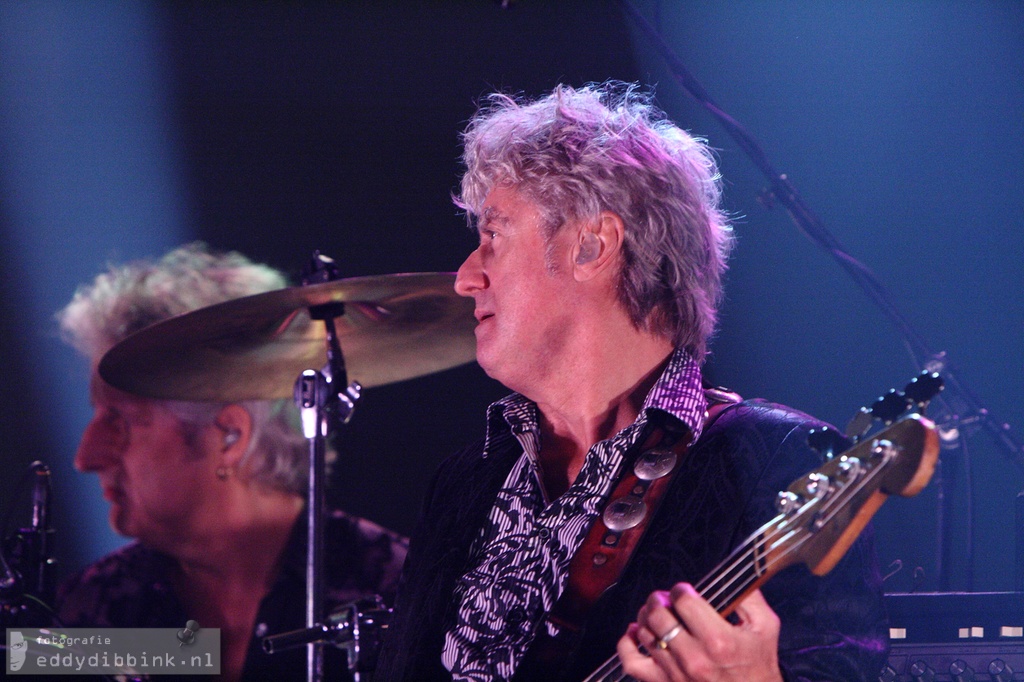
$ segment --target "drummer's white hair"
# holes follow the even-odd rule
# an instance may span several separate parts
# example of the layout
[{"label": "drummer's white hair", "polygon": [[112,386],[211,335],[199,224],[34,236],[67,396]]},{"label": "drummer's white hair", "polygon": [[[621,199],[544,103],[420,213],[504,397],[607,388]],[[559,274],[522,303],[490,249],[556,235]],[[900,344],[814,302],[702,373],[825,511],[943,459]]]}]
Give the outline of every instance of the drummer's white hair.
[{"label": "drummer's white hair", "polygon": [[540,207],[548,241],[567,224],[594,219],[605,210],[618,214],[625,222],[624,258],[619,284],[619,298],[636,327],[671,337],[675,345],[687,348],[698,361],[705,359],[708,341],[714,332],[727,259],[734,235],[720,206],[720,181],[716,161],[706,143],[675,126],[635,84],[613,81],[576,88],[562,85],[536,102],[501,94],[491,95],[471,120],[463,136],[465,172],[456,202],[473,219],[480,211],[489,192],[499,186],[513,187]]},{"label": "drummer's white hair", "polygon": [[[215,253],[200,241],[171,250],[158,260],[142,259],[119,265],[112,264],[91,283],[79,287],[70,303],[57,314],[63,338],[96,366],[105,352],[129,335],[159,321],[228,300],[283,288],[289,284],[282,273],[268,266],[255,263],[237,252]],[[255,483],[274,489],[303,494],[308,480],[308,444],[298,429],[298,411],[290,400],[260,401],[238,402],[251,416],[254,430],[240,469]],[[200,428],[210,425],[226,403],[154,400],[179,418],[187,441],[192,441]]]}]

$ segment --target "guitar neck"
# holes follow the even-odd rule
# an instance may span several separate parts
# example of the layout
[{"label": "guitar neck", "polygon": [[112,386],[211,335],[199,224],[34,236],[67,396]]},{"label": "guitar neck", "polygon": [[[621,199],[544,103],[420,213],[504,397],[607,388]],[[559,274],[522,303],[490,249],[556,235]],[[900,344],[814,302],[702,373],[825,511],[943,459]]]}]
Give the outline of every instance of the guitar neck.
[{"label": "guitar neck", "polygon": [[[778,516],[738,547],[706,577],[694,586],[700,595],[724,616],[730,614],[739,600],[768,580],[771,574],[765,570],[764,559],[767,555],[766,529],[774,528],[783,517]],[[613,655],[583,682],[619,682],[633,679],[624,673],[621,662],[617,655]]]}]

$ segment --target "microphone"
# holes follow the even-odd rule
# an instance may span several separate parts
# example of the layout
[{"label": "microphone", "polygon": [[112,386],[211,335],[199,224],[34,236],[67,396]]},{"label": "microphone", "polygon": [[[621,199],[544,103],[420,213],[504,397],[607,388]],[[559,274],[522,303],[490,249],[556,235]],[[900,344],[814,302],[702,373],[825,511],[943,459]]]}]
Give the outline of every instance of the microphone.
[{"label": "microphone", "polygon": [[38,564],[38,571],[36,576],[35,592],[40,598],[49,603],[50,582],[49,577],[52,559],[49,555],[50,515],[50,470],[48,466],[39,461],[35,461],[29,466],[36,475],[33,488],[31,529],[36,539],[35,551]]},{"label": "microphone", "polygon": [[194,620],[188,620],[183,630],[178,631],[176,636],[179,641],[179,648],[185,644],[193,644],[195,641],[195,633],[201,628],[198,622]]},{"label": "microphone", "polygon": [[[33,474],[31,520],[29,525],[21,528],[10,537],[0,537],[0,626],[15,625],[28,625],[45,612],[45,623],[50,623],[49,610],[55,596],[54,583],[51,572],[54,562],[49,550],[52,530],[50,526],[50,469],[40,461],[33,461],[21,479],[19,487],[23,487],[27,477]],[[36,613],[36,606],[42,606],[43,611]]]}]

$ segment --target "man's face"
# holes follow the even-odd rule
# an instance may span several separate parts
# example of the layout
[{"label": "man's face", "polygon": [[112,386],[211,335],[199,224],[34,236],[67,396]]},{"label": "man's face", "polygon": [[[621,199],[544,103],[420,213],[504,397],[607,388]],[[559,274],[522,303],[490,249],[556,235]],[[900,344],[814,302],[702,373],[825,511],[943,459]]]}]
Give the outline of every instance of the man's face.
[{"label": "man's face", "polygon": [[126,393],[108,385],[94,373],[89,387],[94,414],[81,439],[75,458],[75,465],[80,471],[97,473],[104,496],[111,504],[109,519],[112,527],[119,533],[161,547],[167,546],[167,541],[187,536],[204,502],[216,493],[211,482],[215,480],[213,457],[206,454],[213,426],[198,430],[192,444],[186,441],[185,432],[179,419],[157,402]]},{"label": "man's face", "polygon": [[25,661],[27,653],[27,643],[22,633],[16,631],[10,633],[10,643],[9,647],[10,657],[10,671],[19,671],[23,665]]},{"label": "man's face", "polygon": [[524,391],[553,368],[562,356],[571,328],[572,307],[567,298],[567,288],[571,275],[560,262],[567,259],[569,236],[557,234],[550,249],[543,238],[541,214],[536,204],[512,188],[498,187],[490,193],[484,203],[478,222],[480,245],[467,258],[458,271],[455,288],[460,295],[473,297],[475,301],[477,356],[479,364],[491,376],[514,390]]}]

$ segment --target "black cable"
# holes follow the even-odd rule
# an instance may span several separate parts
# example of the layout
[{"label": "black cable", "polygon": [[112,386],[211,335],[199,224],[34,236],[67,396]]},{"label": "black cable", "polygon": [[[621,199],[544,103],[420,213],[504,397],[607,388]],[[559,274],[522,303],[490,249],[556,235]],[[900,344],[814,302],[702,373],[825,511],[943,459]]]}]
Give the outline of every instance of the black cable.
[{"label": "black cable", "polygon": [[940,371],[946,382],[948,392],[958,392],[967,408],[959,417],[978,418],[1010,458],[1024,472],[1024,445],[1011,431],[1009,425],[994,418],[975,395],[957,377],[954,369],[945,353],[934,353],[924,339],[899,311],[890,293],[866,266],[849,254],[801,198],[787,176],[774,168],[763,149],[746,129],[717,105],[703,86],[682,63],[661,35],[629,0],[619,0],[620,4],[661,54],[674,77],[685,90],[715,117],[752,161],[768,179],[770,190],[765,198],[769,207],[776,201],[785,207],[801,232],[832,255],[847,273],[882,310],[898,330],[915,366],[920,370]]}]

